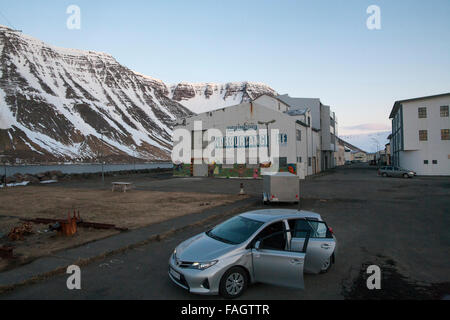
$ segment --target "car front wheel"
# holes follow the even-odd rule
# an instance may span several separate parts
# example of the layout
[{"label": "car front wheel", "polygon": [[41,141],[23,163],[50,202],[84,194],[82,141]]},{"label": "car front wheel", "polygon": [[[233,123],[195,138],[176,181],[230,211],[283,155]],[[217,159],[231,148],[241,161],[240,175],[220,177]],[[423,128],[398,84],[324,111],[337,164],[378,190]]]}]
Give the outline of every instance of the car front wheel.
[{"label": "car front wheel", "polygon": [[404,174],[403,176],[406,180],[407,178],[408,180],[409,176],[408,174]]},{"label": "car front wheel", "polygon": [[240,297],[246,289],[248,284],[248,278],[246,272],[242,268],[238,267],[233,267],[226,272],[221,279],[219,288],[219,292],[224,298],[229,299],[234,299]]},{"label": "car front wheel", "polygon": [[385,173],[382,174],[383,177],[387,177],[388,175]]}]

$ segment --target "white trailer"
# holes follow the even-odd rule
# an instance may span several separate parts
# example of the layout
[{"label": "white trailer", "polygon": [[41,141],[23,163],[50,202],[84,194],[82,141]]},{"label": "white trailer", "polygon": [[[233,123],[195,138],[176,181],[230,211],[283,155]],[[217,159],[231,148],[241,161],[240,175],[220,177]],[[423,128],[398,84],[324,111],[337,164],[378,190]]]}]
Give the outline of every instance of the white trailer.
[{"label": "white trailer", "polygon": [[263,202],[266,204],[273,202],[298,202],[300,197],[299,190],[299,177],[293,174],[285,172],[279,172],[277,173],[268,173],[264,175],[263,194]]}]

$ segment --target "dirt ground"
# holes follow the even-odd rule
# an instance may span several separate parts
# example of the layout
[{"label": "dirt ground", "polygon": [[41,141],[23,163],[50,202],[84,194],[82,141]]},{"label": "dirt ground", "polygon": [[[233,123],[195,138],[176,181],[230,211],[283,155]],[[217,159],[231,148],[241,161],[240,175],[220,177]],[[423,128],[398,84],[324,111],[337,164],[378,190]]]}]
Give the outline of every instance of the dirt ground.
[{"label": "dirt ground", "polygon": [[24,241],[10,242],[6,236],[12,228],[21,224],[20,218],[40,218],[63,219],[67,217],[68,212],[79,211],[82,219],[91,222],[114,224],[119,227],[134,229],[180,216],[200,212],[206,209],[234,202],[243,198],[237,195],[209,194],[199,193],[146,191],[135,190],[125,193],[117,192],[113,193],[109,190],[94,190],[57,187],[28,186],[0,190],[0,245],[11,245],[17,248],[14,251],[18,258],[14,261],[0,260],[0,271],[13,265],[23,263],[40,256],[48,255],[56,251],[110,236],[119,232],[112,230],[99,230],[80,228],[75,236],[68,238],[57,236],[55,232],[46,232],[49,226],[33,224],[33,234],[25,237]]}]

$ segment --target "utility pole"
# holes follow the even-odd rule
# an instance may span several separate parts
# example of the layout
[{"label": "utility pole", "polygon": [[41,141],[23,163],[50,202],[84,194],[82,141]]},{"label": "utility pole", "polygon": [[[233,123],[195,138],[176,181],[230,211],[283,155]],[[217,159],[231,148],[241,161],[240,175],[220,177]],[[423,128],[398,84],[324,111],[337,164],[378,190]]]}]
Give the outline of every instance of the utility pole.
[{"label": "utility pole", "polygon": [[[3,160],[4,168],[4,188],[6,191],[7,185],[6,181],[7,175],[6,160]],[[6,159],[7,156],[5,155],[0,155],[0,158]]]},{"label": "utility pole", "polygon": [[133,157],[134,167],[134,171],[136,171],[136,164],[137,154],[137,150],[136,146],[133,146]]},{"label": "utility pole", "polygon": [[100,131],[101,135],[101,143],[102,141],[101,150],[101,159],[102,175],[102,183],[103,187],[105,186],[104,175],[104,161],[103,156],[104,158],[103,151],[103,143],[104,143],[103,139],[104,133],[107,133],[107,131],[103,130]]}]

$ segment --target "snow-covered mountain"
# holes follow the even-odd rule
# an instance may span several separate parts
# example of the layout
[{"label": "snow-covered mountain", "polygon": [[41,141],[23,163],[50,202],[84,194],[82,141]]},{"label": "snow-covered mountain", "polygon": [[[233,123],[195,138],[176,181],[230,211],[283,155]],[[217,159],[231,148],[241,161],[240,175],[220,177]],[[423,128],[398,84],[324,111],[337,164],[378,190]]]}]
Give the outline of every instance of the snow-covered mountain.
[{"label": "snow-covered mountain", "polygon": [[136,73],[121,65],[110,54],[53,47],[42,42],[5,27],[0,27],[0,144],[5,153],[15,158],[43,160],[70,160],[79,158],[86,159],[96,158],[100,155],[117,159],[129,156],[138,156],[150,160],[159,160],[168,159],[171,148],[172,127],[177,118],[192,114],[185,107],[167,97],[168,92],[161,91],[156,82]]},{"label": "snow-covered mountain", "polygon": [[201,113],[234,105],[249,101],[263,94],[268,94],[274,96],[278,94],[274,90],[265,84],[249,82],[235,82],[223,84],[207,83],[187,83],[184,82],[170,86],[170,92],[169,97],[186,107],[194,113]]},{"label": "snow-covered mountain", "polygon": [[367,152],[372,153],[376,152],[378,150],[384,150],[385,146],[389,141],[387,138],[392,133],[389,131],[385,131],[381,132],[375,132],[363,134],[351,135],[344,135],[339,137],[349,143]]},{"label": "snow-covered mountain", "polygon": [[243,83],[220,85],[206,85],[204,90],[197,86],[186,83],[169,87],[162,81],[131,70],[120,64],[110,54],[55,47],[0,25],[0,151],[13,159],[25,159],[31,161],[47,161],[88,160],[103,157],[113,160],[123,160],[129,157],[137,157],[148,160],[166,160],[170,158],[172,127],[177,120],[193,114],[186,106],[193,110],[200,110],[203,106],[217,103],[220,107],[250,98],[259,92],[259,85]]}]

